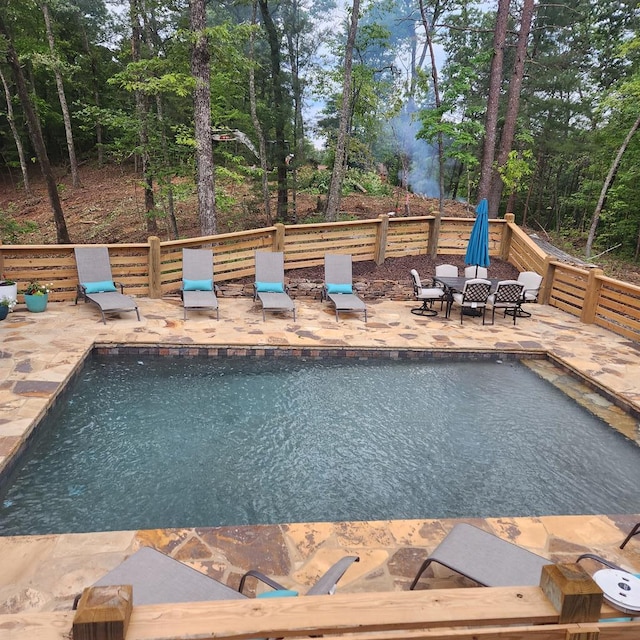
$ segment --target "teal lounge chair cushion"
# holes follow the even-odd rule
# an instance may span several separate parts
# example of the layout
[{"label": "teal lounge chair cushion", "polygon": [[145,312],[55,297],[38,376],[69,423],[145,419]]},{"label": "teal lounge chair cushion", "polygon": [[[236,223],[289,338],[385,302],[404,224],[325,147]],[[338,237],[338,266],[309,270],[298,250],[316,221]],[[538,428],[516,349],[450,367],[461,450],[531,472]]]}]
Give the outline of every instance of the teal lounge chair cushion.
[{"label": "teal lounge chair cushion", "polygon": [[210,279],[206,280],[193,280],[183,279],[183,291],[213,291],[213,280]]},{"label": "teal lounge chair cushion", "polygon": [[260,598],[266,598],[289,597],[294,597],[299,595],[297,591],[282,589],[278,590],[275,590],[261,593],[255,597]]},{"label": "teal lounge chair cushion", "polygon": [[326,286],[328,294],[353,294],[353,289],[351,284],[329,284],[328,282]]},{"label": "teal lounge chair cushion", "polygon": [[111,281],[102,281],[98,282],[86,282],[81,284],[85,289],[86,293],[89,294],[104,292],[113,292],[117,291],[115,284]]},{"label": "teal lounge chair cushion", "polygon": [[256,291],[259,293],[284,293],[284,287],[283,283],[279,282],[256,282]]}]

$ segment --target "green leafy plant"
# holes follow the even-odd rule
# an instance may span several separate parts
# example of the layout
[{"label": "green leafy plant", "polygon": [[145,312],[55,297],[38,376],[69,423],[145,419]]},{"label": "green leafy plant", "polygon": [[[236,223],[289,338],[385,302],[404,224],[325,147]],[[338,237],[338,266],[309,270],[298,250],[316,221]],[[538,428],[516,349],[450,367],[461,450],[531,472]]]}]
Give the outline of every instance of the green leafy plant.
[{"label": "green leafy plant", "polygon": [[0,286],[10,286],[16,284],[15,281],[8,278],[3,274],[2,275],[0,279]]},{"label": "green leafy plant", "polygon": [[49,285],[45,285],[40,283],[36,281],[32,281],[26,288],[23,293],[27,295],[31,295],[42,296],[48,294],[51,290]]},{"label": "green leafy plant", "polygon": [[16,301],[10,298],[3,297],[0,301],[0,307],[6,307],[10,310],[15,306],[16,302]]}]

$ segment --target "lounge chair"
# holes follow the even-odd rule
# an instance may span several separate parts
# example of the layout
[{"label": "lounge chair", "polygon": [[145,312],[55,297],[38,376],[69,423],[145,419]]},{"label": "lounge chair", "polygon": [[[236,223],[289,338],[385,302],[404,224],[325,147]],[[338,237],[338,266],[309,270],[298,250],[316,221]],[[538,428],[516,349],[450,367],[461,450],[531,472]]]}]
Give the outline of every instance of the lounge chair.
[{"label": "lounge chair", "polygon": [[216,311],[216,319],[219,319],[219,310],[213,278],[213,251],[206,249],[183,249],[182,256],[183,284],[180,292],[184,309],[184,319],[187,320],[187,309],[211,309]]},{"label": "lounge chair", "polygon": [[[456,525],[423,563],[409,589],[414,590],[423,573],[431,563],[438,563],[472,580],[482,586],[495,587],[516,587],[540,585],[543,567],[553,562],[472,525],[462,523]],[[587,552],[577,558],[576,563],[586,559],[593,560],[617,572],[622,572],[631,579],[634,574],[599,556]],[[595,573],[594,578],[605,593],[604,597],[612,606],[626,610],[621,602],[625,594],[618,598],[617,593],[621,589],[614,589],[614,593],[608,593]],[[629,606],[629,613],[639,613],[637,608]]]},{"label": "lounge chair", "polygon": [[536,586],[540,584],[542,566],[552,563],[550,561],[472,525],[462,523],[456,525],[422,564],[411,585],[410,590],[415,588],[423,573],[431,563],[440,564],[472,580],[482,586]]},{"label": "lounge chair", "polygon": [[[150,547],[143,547],[92,585],[96,587],[129,584],[133,586],[133,604],[138,605],[236,599],[247,599],[247,595],[241,593],[246,577],[255,575],[278,591],[287,591],[283,586],[257,572],[251,571],[244,575],[237,591],[218,581]],[[329,569],[307,593],[307,595],[329,594],[334,590],[336,585],[351,564],[360,558],[353,556],[349,556],[341,559]],[[77,606],[80,595],[74,600],[74,610]],[[288,591],[285,595],[293,595],[296,593]]]},{"label": "lounge chair", "polygon": [[76,294],[75,305],[79,299],[96,304],[99,308],[102,316],[102,321],[106,324],[105,314],[134,311],[140,321],[138,306],[132,298],[123,294],[123,284],[113,282],[108,251],[108,247],[75,247],[75,256],[79,281]]},{"label": "lounge chair", "polygon": [[630,539],[636,535],[640,535],[640,522],[633,527],[623,542],[620,546],[620,549],[623,549],[630,540]]},{"label": "lounge chair", "polygon": [[420,277],[416,269],[410,271],[415,296],[417,300],[422,301],[422,307],[410,309],[412,314],[426,316],[433,316],[437,315],[437,311],[433,307],[434,301],[443,301],[445,297],[445,292],[444,288],[435,286],[427,287],[423,287]]},{"label": "lounge chair", "polygon": [[364,321],[367,322],[367,308],[363,300],[353,293],[352,270],[352,257],[348,254],[325,254],[325,278],[321,297],[322,301],[328,299],[334,304],[337,322],[339,318],[339,312],[360,312],[364,314]]},{"label": "lounge chair", "polygon": [[296,318],[296,309],[293,301],[288,294],[284,279],[284,257],[282,252],[255,251],[255,269],[254,300],[259,299],[262,305],[263,320],[265,320],[265,311],[292,311],[294,322]]},{"label": "lounge chair", "polygon": [[[460,294],[455,292],[452,295],[453,301],[459,304],[461,308],[461,323],[462,325],[465,312],[470,315],[481,315],[483,326],[485,322],[486,306],[491,287],[491,281],[483,279],[470,279],[465,282],[463,290]],[[450,314],[450,305],[448,309],[448,314]]]},{"label": "lounge chair", "polygon": [[520,305],[522,300],[524,285],[516,280],[504,280],[498,282],[495,292],[489,295],[487,301],[492,308],[492,317],[491,324],[495,323],[495,313],[496,309],[503,309],[505,318],[508,312],[513,316],[513,324],[516,324],[517,315],[516,311]]}]

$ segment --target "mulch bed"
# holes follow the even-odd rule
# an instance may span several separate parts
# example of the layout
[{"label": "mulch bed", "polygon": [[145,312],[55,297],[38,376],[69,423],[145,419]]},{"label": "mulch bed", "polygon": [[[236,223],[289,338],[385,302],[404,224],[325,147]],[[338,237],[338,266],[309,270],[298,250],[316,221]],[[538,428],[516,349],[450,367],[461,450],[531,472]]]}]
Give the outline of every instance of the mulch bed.
[{"label": "mulch bed", "polygon": [[[452,264],[458,267],[460,274],[463,275],[465,266],[464,256],[438,256],[435,260],[426,255],[389,258],[381,265],[377,265],[372,261],[353,262],[353,280],[368,282],[379,280],[387,280],[402,283],[410,281],[410,269],[416,269],[422,280],[426,281],[435,274],[435,266],[441,264]],[[509,263],[498,259],[492,259],[488,271],[490,278],[505,279],[518,279],[518,269]],[[324,280],[324,265],[317,266],[289,271],[287,275],[293,280]]]}]

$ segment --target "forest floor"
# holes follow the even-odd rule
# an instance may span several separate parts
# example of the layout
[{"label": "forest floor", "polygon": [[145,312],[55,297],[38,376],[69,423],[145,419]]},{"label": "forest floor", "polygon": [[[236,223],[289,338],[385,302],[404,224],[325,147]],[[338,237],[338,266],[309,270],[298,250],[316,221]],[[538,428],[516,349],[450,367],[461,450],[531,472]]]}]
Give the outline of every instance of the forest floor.
[{"label": "forest floor", "polygon": [[[70,174],[59,169],[56,179],[69,234],[73,243],[110,243],[145,242],[150,235],[156,235],[163,239],[170,239],[168,220],[164,214],[157,218],[157,231],[149,231],[144,212],[144,195],[139,174],[134,173],[131,167],[110,165],[102,168],[85,164],[80,171],[81,188],[72,188]],[[27,195],[21,185],[21,176],[17,173],[0,176],[0,233],[5,244],[52,244],[56,242],[55,228],[44,181],[35,171],[30,179],[32,195]],[[390,196],[374,196],[363,192],[342,197],[341,208],[350,219],[367,219],[391,212],[399,216],[431,215],[437,211],[439,201],[414,194],[407,194],[399,188]],[[221,197],[218,208],[218,232],[223,233],[268,226],[258,194],[248,192],[242,185],[232,187],[225,185],[226,192],[234,202],[224,207]],[[175,210],[181,237],[194,237],[200,235],[195,194],[183,184],[177,184]],[[380,267],[367,263],[354,266],[354,277],[377,279],[407,279],[407,268],[402,259],[395,259]],[[296,200],[297,222],[322,222],[318,196],[297,192]],[[607,275],[640,284],[640,266],[608,260],[603,267]],[[460,202],[446,201],[444,214],[449,217],[475,217],[474,209]],[[420,256],[420,265],[414,259],[410,267],[426,274],[434,272],[432,261],[426,256]],[[491,265],[500,271],[494,277],[510,277],[508,266]],[[19,233],[12,239],[10,234],[30,224],[33,230]],[[272,213],[277,209],[275,195],[272,202]]]}]

